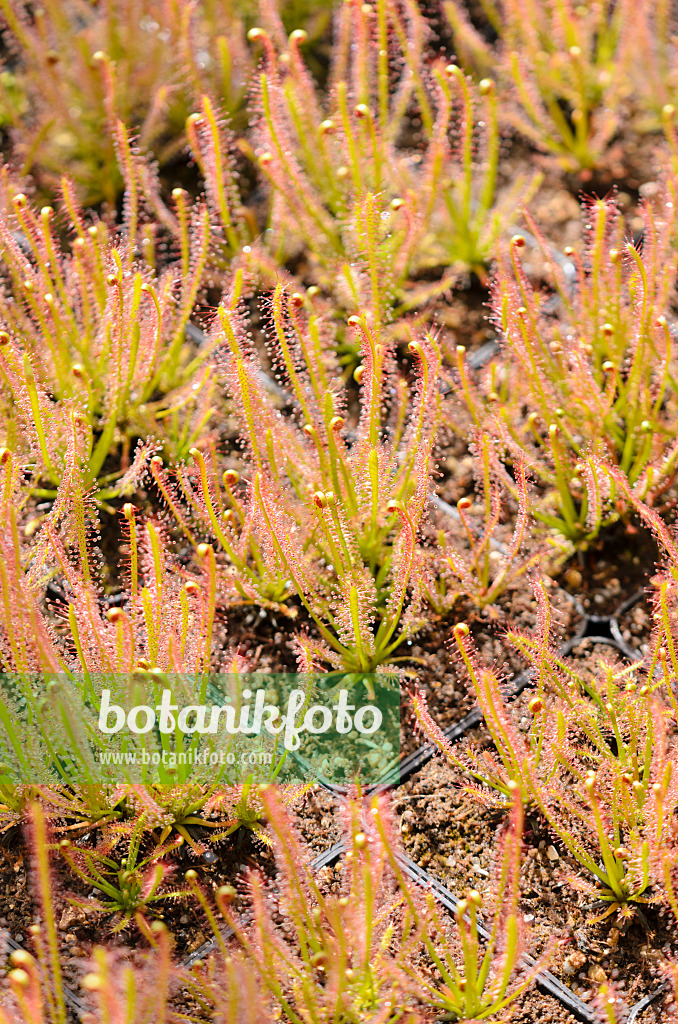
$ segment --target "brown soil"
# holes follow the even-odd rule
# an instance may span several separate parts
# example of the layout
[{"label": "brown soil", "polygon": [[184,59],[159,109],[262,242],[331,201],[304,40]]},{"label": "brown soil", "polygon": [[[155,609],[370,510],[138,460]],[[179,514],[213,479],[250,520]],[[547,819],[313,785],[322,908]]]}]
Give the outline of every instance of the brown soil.
[{"label": "brown soil", "polygon": [[642,655],[646,654],[651,638],[653,625],[651,601],[648,593],[644,592],[641,598],[629,609],[616,616],[617,621],[622,639]]},{"label": "brown soil", "polygon": [[630,597],[644,590],[656,570],[658,551],[652,535],[646,530],[634,523],[617,523],[578,557],[573,558],[563,569],[559,577],[559,583],[570,593],[576,596],[587,613],[594,616],[611,616]]}]

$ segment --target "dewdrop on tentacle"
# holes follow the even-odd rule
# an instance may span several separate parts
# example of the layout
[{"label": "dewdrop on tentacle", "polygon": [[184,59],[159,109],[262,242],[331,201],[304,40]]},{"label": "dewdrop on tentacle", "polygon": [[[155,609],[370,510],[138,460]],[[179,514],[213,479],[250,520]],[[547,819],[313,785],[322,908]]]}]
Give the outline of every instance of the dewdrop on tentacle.
[{"label": "dewdrop on tentacle", "polygon": [[218,901],[227,905],[234,901],[237,895],[237,891],[232,885],[223,885],[217,889],[216,894]]},{"label": "dewdrop on tentacle", "polygon": [[92,971],[90,974],[86,974],[80,983],[81,987],[85,989],[86,992],[98,992],[99,989],[103,987],[103,979],[100,974],[95,974]]},{"label": "dewdrop on tentacle", "polygon": [[7,976],[11,984],[16,987],[22,989],[29,988],[31,981],[29,974],[25,970],[18,968],[9,972]]},{"label": "dewdrop on tentacle", "polygon": [[596,773],[591,769],[587,771],[586,778],[584,782],[584,787],[589,794],[589,795],[593,796],[595,793],[597,778]]},{"label": "dewdrop on tentacle", "polygon": [[35,959],[27,950],[19,949],[12,952],[9,958],[13,967],[32,968],[35,964]]}]

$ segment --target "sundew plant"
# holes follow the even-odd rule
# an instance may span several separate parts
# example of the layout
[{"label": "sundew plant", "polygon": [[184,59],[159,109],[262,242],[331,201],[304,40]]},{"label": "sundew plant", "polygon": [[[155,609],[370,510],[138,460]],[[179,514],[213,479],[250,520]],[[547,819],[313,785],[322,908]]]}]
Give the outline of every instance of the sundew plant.
[{"label": "sundew plant", "polygon": [[678,748],[678,385],[676,277],[678,270],[678,13],[668,0],[480,0],[48,0],[0,2],[0,1024],[421,1024],[556,1019],[555,1001],[591,1024],[678,1022]]}]

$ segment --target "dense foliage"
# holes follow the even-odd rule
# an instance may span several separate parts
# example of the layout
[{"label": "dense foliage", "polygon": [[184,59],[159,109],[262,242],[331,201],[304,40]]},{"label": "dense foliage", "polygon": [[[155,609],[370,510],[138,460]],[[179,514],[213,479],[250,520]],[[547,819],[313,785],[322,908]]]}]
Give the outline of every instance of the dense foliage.
[{"label": "dense foliage", "polygon": [[[64,977],[55,891],[129,944],[97,946],[78,984],[87,1009],[100,1021],[285,1021],[295,1024],[502,1019],[557,951],[552,942],[534,960],[520,902],[524,847],[538,826],[577,867],[565,881],[593,901],[589,920],[626,928],[653,913],[678,922],[678,541],[670,521],[678,496],[678,351],[676,338],[678,50],[671,3],[498,0],[243,1],[105,0],[0,0],[0,379],[0,668],[13,697],[0,699],[0,839],[28,850],[37,914],[0,990],[0,1022],[65,1024],[74,1011]],[[12,714],[38,714],[64,693],[83,717],[104,681],[120,675],[152,690],[172,675],[244,677],[258,665],[267,622],[275,626],[277,670],[389,677],[421,732],[452,768],[455,787],[497,811],[496,866],[482,894],[472,888],[451,916],[406,876],[389,799],[368,797],[352,777],[336,801],[345,836],[342,863],[331,883],[315,875],[295,824],[309,785],[277,785],[278,761],[264,784],[206,785],[183,773],[158,783],[74,783],[63,751],[45,731],[26,747],[12,730]],[[651,580],[652,632],[635,662],[559,654],[552,589],[598,551],[632,546],[640,529],[656,538],[661,560]],[[436,696],[418,680],[431,638],[442,631],[484,719],[488,740],[451,744],[439,725]],[[516,594],[535,612],[536,624],[509,623],[502,637],[531,673],[527,725],[473,637],[496,621],[507,622]],[[200,868],[240,843],[247,832],[276,863],[212,890]],[[178,903],[215,939],[210,957],[183,967],[164,919]],[[553,196],[587,187],[580,242],[565,247],[545,212]],[[624,1019],[619,992],[599,985],[593,1010],[603,1022]],[[482,352],[471,327],[475,298],[495,343]],[[80,780],[92,762],[87,738],[63,723],[78,750]],[[678,991],[676,963],[665,955],[660,968]]]}]

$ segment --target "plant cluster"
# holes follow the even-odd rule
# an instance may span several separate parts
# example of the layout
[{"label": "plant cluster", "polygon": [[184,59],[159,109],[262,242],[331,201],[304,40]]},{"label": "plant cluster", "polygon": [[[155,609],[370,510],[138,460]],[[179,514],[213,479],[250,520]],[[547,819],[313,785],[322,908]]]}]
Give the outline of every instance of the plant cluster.
[{"label": "plant cluster", "polygon": [[[223,108],[242,123],[245,94],[254,62],[245,36],[255,14],[254,6],[203,2],[186,6],[158,0],[89,5],[76,2],[49,4],[37,11],[22,0],[4,0],[0,8],[7,55],[0,78],[0,124],[12,139],[12,156],[24,174],[33,174],[44,196],[58,192],[63,166],[67,166],[81,200],[91,206],[103,200],[113,206],[124,185],[110,128],[120,118],[134,134],[138,145],[152,154],[162,168],[176,164],[186,140],[186,120],[202,94],[218,95]],[[328,13],[317,3],[315,16],[291,5],[281,14],[291,25],[301,16],[312,34],[321,30]]]},{"label": "plant cluster", "polygon": [[124,230],[116,233],[102,220],[84,215],[76,202],[71,182],[61,180],[67,245],[59,238],[54,208],[45,205],[38,214],[9,178],[4,181],[0,235],[4,285],[1,303],[0,367],[3,380],[3,430],[5,446],[31,466],[34,485],[42,496],[54,498],[56,485],[72,471],[80,474],[86,491],[96,482],[109,485],[99,492],[99,499],[120,493],[119,481],[129,464],[132,440],[162,431],[177,456],[204,432],[213,410],[214,385],[208,350],[188,358],[184,335],[200,286],[211,243],[209,218],[204,204],[187,205],[182,194],[177,200],[177,217],[185,274],[176,265],[156,275],[151,265],[135,262],[139,217],[139,197],[128,133],[119,123],[117,133],[121,159],[130,167]]},{"label": "plant cluster", "polygon": [[[412,288],[411,280],[433,266],[482,270],[507,213],[531,186],[520,178],[508,194],[498,197],[497,176],[500,147],[495,84],[486,78],[476,90],[455,64],[424,64],[430,32],[425,19],[414,4],[401,6],[391,0],[381,0],[374,6],[347,2],[339,15],[327,98],[316,98],[314,83],[301,53],[306,34],[296,31],[281,54],[263,29],[249,33],[264,45],[265,60],[256,91],[261,112],[254,134],[254,155],[273,192],[271,219],[272,247],[279,261],[289,255],[294,240],[307,254],[315,281],[333,296],[334,303],[354,313],[362,310],[376,329],[449,287],[450,277],[444,273],[439,283]],[[421,124],[422,142],[412,152],[412,122]]]},{"label": "plant cluster", "polygon": [[[525,815],[545,829],[572,865],[570,882],[594,901],[591,920],[624,922],[658,910],[678,921],[678,541],[669,525],[678,462],[674,296],[678,266],[676,50],[668,3],[481,0],[483,16],[452,0],[438,7],[406,0],[216,2],[1,0],[0,140],[7,161],[0,173],[0,838],[26,831],[39,915],[0,992],[0,1021],[65,1024],[69,1014],[56,912],[61,897],[140,948],[97,948],[80,988],[89,1013],[102,1022],[284,1021],[297,1024],[504,1020],[549,958],[528,958],[519,882]],[[327,669],[330,682],[393,690],[425,660],[411,645],[434,623],[448,629],[487,728],[488,744],[449,744],[417,688],[414,716],[465,786],[503,818],[487,891],[466,893],[451,916],[410,881],[386,801],[352,794],[342,802],[345,853],[337,872],[315,876],[289,810],[310,786],[281,782],[287,754],[276,745],[263,773],[216,770],[208,777],[158,755],[210,745],[188,727],[103,739],[96,715],[105,688],[114,704],[157,707],[170,681],[186,706],[229,704],[238,714],[263,649],[285,670],[296,663],[310,703],[315,673]],[[663,560],[652,582],[654,633],[645,655],[636,662],[569,660],[558,653],[549,585],[568,556],[584,559],[636,516],[655,535]],[[618,136],[662,123],[658,178],[628,225],[614,194],[586,200],[583,245],[559,254],[525,207],[541,181],[512,143],[518,135],[571,171],[601,171]],[[531,631],[510,624],[506,639],[529,667],[531,691],[522,721],[496,669],[483,663],[471,631],[497,621],[531,586],[538,621]],[[461,284],[488,303],[499,345],[484,362],[436,317]],[[181,968],[168,927],[177,903],[195,913],[216,944],[207,961]],[[238,863],[251,832],[261,867],[217,889],[206,869],[226,850]],[[101,771],[104,746],[119,753],[157,755],[160,771]],[[608,985],[594,1003],[602,1021],[624,1018],[618,994]],[[238,741],[221,735],[209,752],[239,753]]]},{"label": "plant cluster", "polygon": [[[525,238],[517,234],[498,253],[493,290],[493,310],[506,358],[492,363],[477,384],[470,376],[464,351],[457,353],[456,391],[473,423],[493,435],[504,447],[508,466],[527,468],[541,490],[541,499],[531,502],[532,515],[552,531],[578,545],[585,545],[629,508],[628,487],[639,499],[655,502],[673,480],[678,449],[675,444],[675,343],[667,314],[676,273],[675,228],[675,183],[670,177],[655,203],[643,206],[644,234],[642,248],[624,239],[624,226],[614,199],[592,199],[585,211],[585,249],[582,256],[568,251],[577,275],[572,289],[559,263],[547,258],[556,306],[528,280],[520,260]],[[525,216],[546,257],[548,251],[531,217]],[[503,481],[516,494],[516,470]]]},{"label": "plant cluster", "polygon": [[432,334],[410,335],[411,375],[397,371],[394,345],[360,316],[349,319],[362,360],[354,375],[359,385],[359,421],[351,428],[347,420],[350,392],[338,385],[339,371],[329,328],[299,293],[289,294],[278,284],[271,299],[270,358],[292,411],[284,417],[262,381],[259,358],[248,340],[241,312],[220,306],[209,343],[218,348],[221,372],[240,420],[249,483],[244,493],[237,472],[225,471],[221,488],[214,466],[198,448],[190,451],[198,470],[192,507],[186,471],[178,473],[177,499],[170,504],[186,532],[195,508],[227,559],[225,582],[248,600],[284,602],[294,594],[318,630],[322,643],[299,637],[304,662],[324,661],[348,671],[369,671],[390,660],[401,642],[417,627],[420,592],[417,577],[422,558],[417,536],[427,507],[432,451],[438,425],[440,353]]},{"label": "plant cluster", "polygon": [[675,777],[678,663],[675,652],[675,571],[678,561],[675,539],[655,511],[634,496],[633,504],[661,543],[666,566],[653,580],[656,625],[653,643],[645,659],[625,664],[603,657],[586,669],[557,654],[547,591],[540,579],[532,581],[541,611],[535,635],[509,630],[508,639],[530,664],[534,690],[528,705],[532,721],[527,731],[521,731],[496,673],[481,663],[464,622],[454,627],[454,638],[491,737],[493,750],[480,749],[472,743],[454,749],[429,714],[424,696],[414,694],[414,712],[421,729],[459,774],[476,781],[469,784],[478,798],[502,805],[516,789],[585,874],[570,877],[571,883],[595,898],[602,910],[596,921],[619,911],[621,917],[633,915],[639,903],[660,903],[677,914],[675,869],[678,865],[678,832],[676,828],[678,785]]},{"label": "plant cluster", "polygon": [[502,111],[507,122],[566,169],[588,172],[605,161],[606,151],[628,118],[643,130],[659,128],[663,110],[675,101],[678,78],[678,54],[672,29],[672,8],[669,2],[614,3],[610,0],[589,4],[560,3],[554,0],[538,3],[527,0],[490,0],[481,5],[496,44],[489,43],[481,25],[474,24],[466,5],[458,0],[445,0],[444,6],[461,62],[477,75],[498,74],[506,100]]},{"label": "plant cluster", "polygon": [[[121,769],[101,770],[100,753],[112,746],[98,728],[96,718],[104,685],[123,697],[133,692],[156,705],[171,676],[177,694],[186,673],[185,704],[199,699],[205,703],[210,672],[227,672],[236,708],[242,701],[241,675],[248,665],[239,654],[219,648],[214,637],[218,593],[215,551],[205,543],[196,549],[197,573],[186,572],[170,556],[160,523],[149,521],[139,530],[134,506],[126,502],[121,513],[128,531],[129,579],[123,601],[109,605],[98,578],[97,552],[90,538],[97,524],[96,510],[83,485],[82,475],[72,469],[53,506],[28,542],[20,529],[15,502],[23,471],[5,450],[3,471],[2,512],[7,529],[3,531],[0,588],[3,611],[2,667],[7,676],[0,703],[2,766],[2,818],[6,828],[22,820],[36,786],[52,819],[64,826],[105,826],[109,821],[123,822],[128,836],[138,823],[145,833],[156,828],[156,846],[161,849],[172,830],[198,854],[206,848],[191,836],[188,826],[198,826],[215,840],[224,839],[242,825],[260,833],[261,806],[247,778],[207,782],[185,765],[161,772],[160,785],[132,774],[121,783]],[[187,751],[196,745],[196,736],[178,731],[172,736],[173,749]],[[56,589],[58,616],[44,606],[42,599],[46,584]],[[303,794],[304,786],[286,788],[290,801]],[[271,761],[271,782],[280,770],[280,754]],[[148,461],[148,452],[142,451],[137,461]],[[170,748],[168,736],[157,749]],[[10,780],[18,775],[24,781],[18,786]],[[33,729],[18,725],[27,719]]]}]

